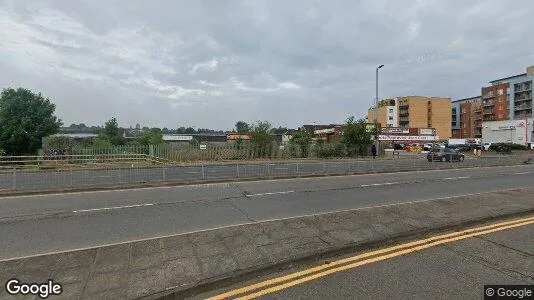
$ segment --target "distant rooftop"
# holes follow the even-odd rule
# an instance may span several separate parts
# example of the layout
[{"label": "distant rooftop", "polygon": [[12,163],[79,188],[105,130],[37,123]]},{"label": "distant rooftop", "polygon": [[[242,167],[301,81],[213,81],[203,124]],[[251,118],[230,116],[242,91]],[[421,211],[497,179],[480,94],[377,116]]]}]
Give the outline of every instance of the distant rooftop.
[{"label": "distant rooftop", "polygon": [[481,99],[481,96],[476,96],[472,97],[466,98],[454,100],[453,99],[452,103],[462,102],[466,102],[468,101]]},{"label": "distant rooftop", "polygon": [[524,76],[528,75],[526,74],[528,73],[524,73],[516,75],[503,78],[502,78],[488,82],[491,84],[501,81],[509,80],[512,79]]}]

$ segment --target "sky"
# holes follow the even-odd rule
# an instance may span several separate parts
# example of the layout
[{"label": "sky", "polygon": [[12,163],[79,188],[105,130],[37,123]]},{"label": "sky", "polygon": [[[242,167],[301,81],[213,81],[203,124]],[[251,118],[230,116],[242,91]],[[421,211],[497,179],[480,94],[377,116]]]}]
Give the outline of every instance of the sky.
[{"label": "sky", "polygon": [[379,98],[413,95],[449,97],[455,99],[480,95],[480,88],[493,79],[524,73],[527,66],[534,65],[534,1],[470,0],[290,0],[92,0],[88,1],[34,0],[0,0],[0,89],[23,87],[42,94],[56,104],[56,114],[67,126],[73,123],[100,125],[115,116],[121,126],[180,127],[208,128],[230,130],[239,119],[249,122],[268,120],[272,125],[295,128],[303,124],[341,123],[349,116],[364,117],[375,98],[375,70],[378,65],[385,65],[379,72]]}]

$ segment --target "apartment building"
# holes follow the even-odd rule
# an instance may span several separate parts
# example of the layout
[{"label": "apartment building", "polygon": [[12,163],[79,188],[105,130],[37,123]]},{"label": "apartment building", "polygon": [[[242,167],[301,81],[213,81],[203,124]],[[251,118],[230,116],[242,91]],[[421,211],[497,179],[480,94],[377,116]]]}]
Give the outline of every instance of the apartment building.
[{"label": "apartment building", "polygon": [[397,99],[387,99],[380,101],[378,105],[378,109],[372,108],[368,110],[368,115],[367,119],[369,123],[374,123],[376,117],[379,123],[383,127],[398,127],[398,107],[397,103],[398,103]]},{"label": "apartment building", "polygon": [[483,121],[501,121],[510,119],[510,103],[509,99],[510,91],[510,82],[504,82],[500,83],[496,82],[492,86],[484,87],[482,89]]},{"label": "apartment building", "polygon": [[526,72],[524,73],[491,81],[490,86],[482,88],[483,114],[483,120],[487,122],[492,121],[518,120],[532,117],[532,90],[534,78],[534,66],[526,67]]},{"label": "apartment building", "polygon": [[482,114],[482,97],[478,96],[463,99],[459,99],[452,102],[452,121],[451,125],[453,138],[459,138],[463,139],[474,138],[480,138],[482,135],[482,123],[483,119]]},{"label": "apartment building", "polygon": [[397,97],[398,107],[399,126],[405,128],[434,128],[441,140],[446,140],[450,138],[452,134],[452,117],[451,113],[452,109],[452,103],[450,98],[436,97],[410,96],[405,97]]}]

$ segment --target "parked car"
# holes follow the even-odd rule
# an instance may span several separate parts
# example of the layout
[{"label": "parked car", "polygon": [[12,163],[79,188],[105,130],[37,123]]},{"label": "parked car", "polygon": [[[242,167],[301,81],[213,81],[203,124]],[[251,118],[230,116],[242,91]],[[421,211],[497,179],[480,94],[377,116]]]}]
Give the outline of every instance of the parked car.
[{"label": "parked car", "polygon": [[465,155],[461,153],[460,152],[450,148],[442,148],[436,149],[437,148],[430,150],[427,156],[427,160],[430,162],[434,161],[449,162],[453,161],[457,161],[461,162],[465,160]]},{"label": "parked car", "polygon": [[488,151],[489,151],[490,147],[491,147],[492,143],[486,142],[482,145],[483,150]]},{"label": "parked car", "polygon": [[429,144],[424,144],[423,147],[423,151],[429,151],[436,146],[432,145],[434,144],[431,144],[427,143]]},{"label": "parked car", "polygon": [[456,145],[458,146],[454,149],[456,150],[461,151],[470,151],[472,150],[472,146],[468,144],[464,144],[460,145]]}]

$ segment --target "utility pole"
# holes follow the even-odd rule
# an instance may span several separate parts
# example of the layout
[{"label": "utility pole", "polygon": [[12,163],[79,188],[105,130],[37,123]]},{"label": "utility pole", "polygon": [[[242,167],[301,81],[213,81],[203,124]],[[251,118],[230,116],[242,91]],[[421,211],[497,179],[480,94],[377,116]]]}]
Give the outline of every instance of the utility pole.
[{"label": "utility pole", "polygon": [[380,69],[385,66],[382,64],[376,68],[376,77],[375,84],[376,82],[375,107],[375,116],[374,120],[375,132],[374,141],[375,139],[375,145],[377,153],[379,153],[379,145],[378,136],[379,132],[378,123],[378,114],[379,100],[378,87],[379,87],[378,83],[378,79],[379,69]]}]

